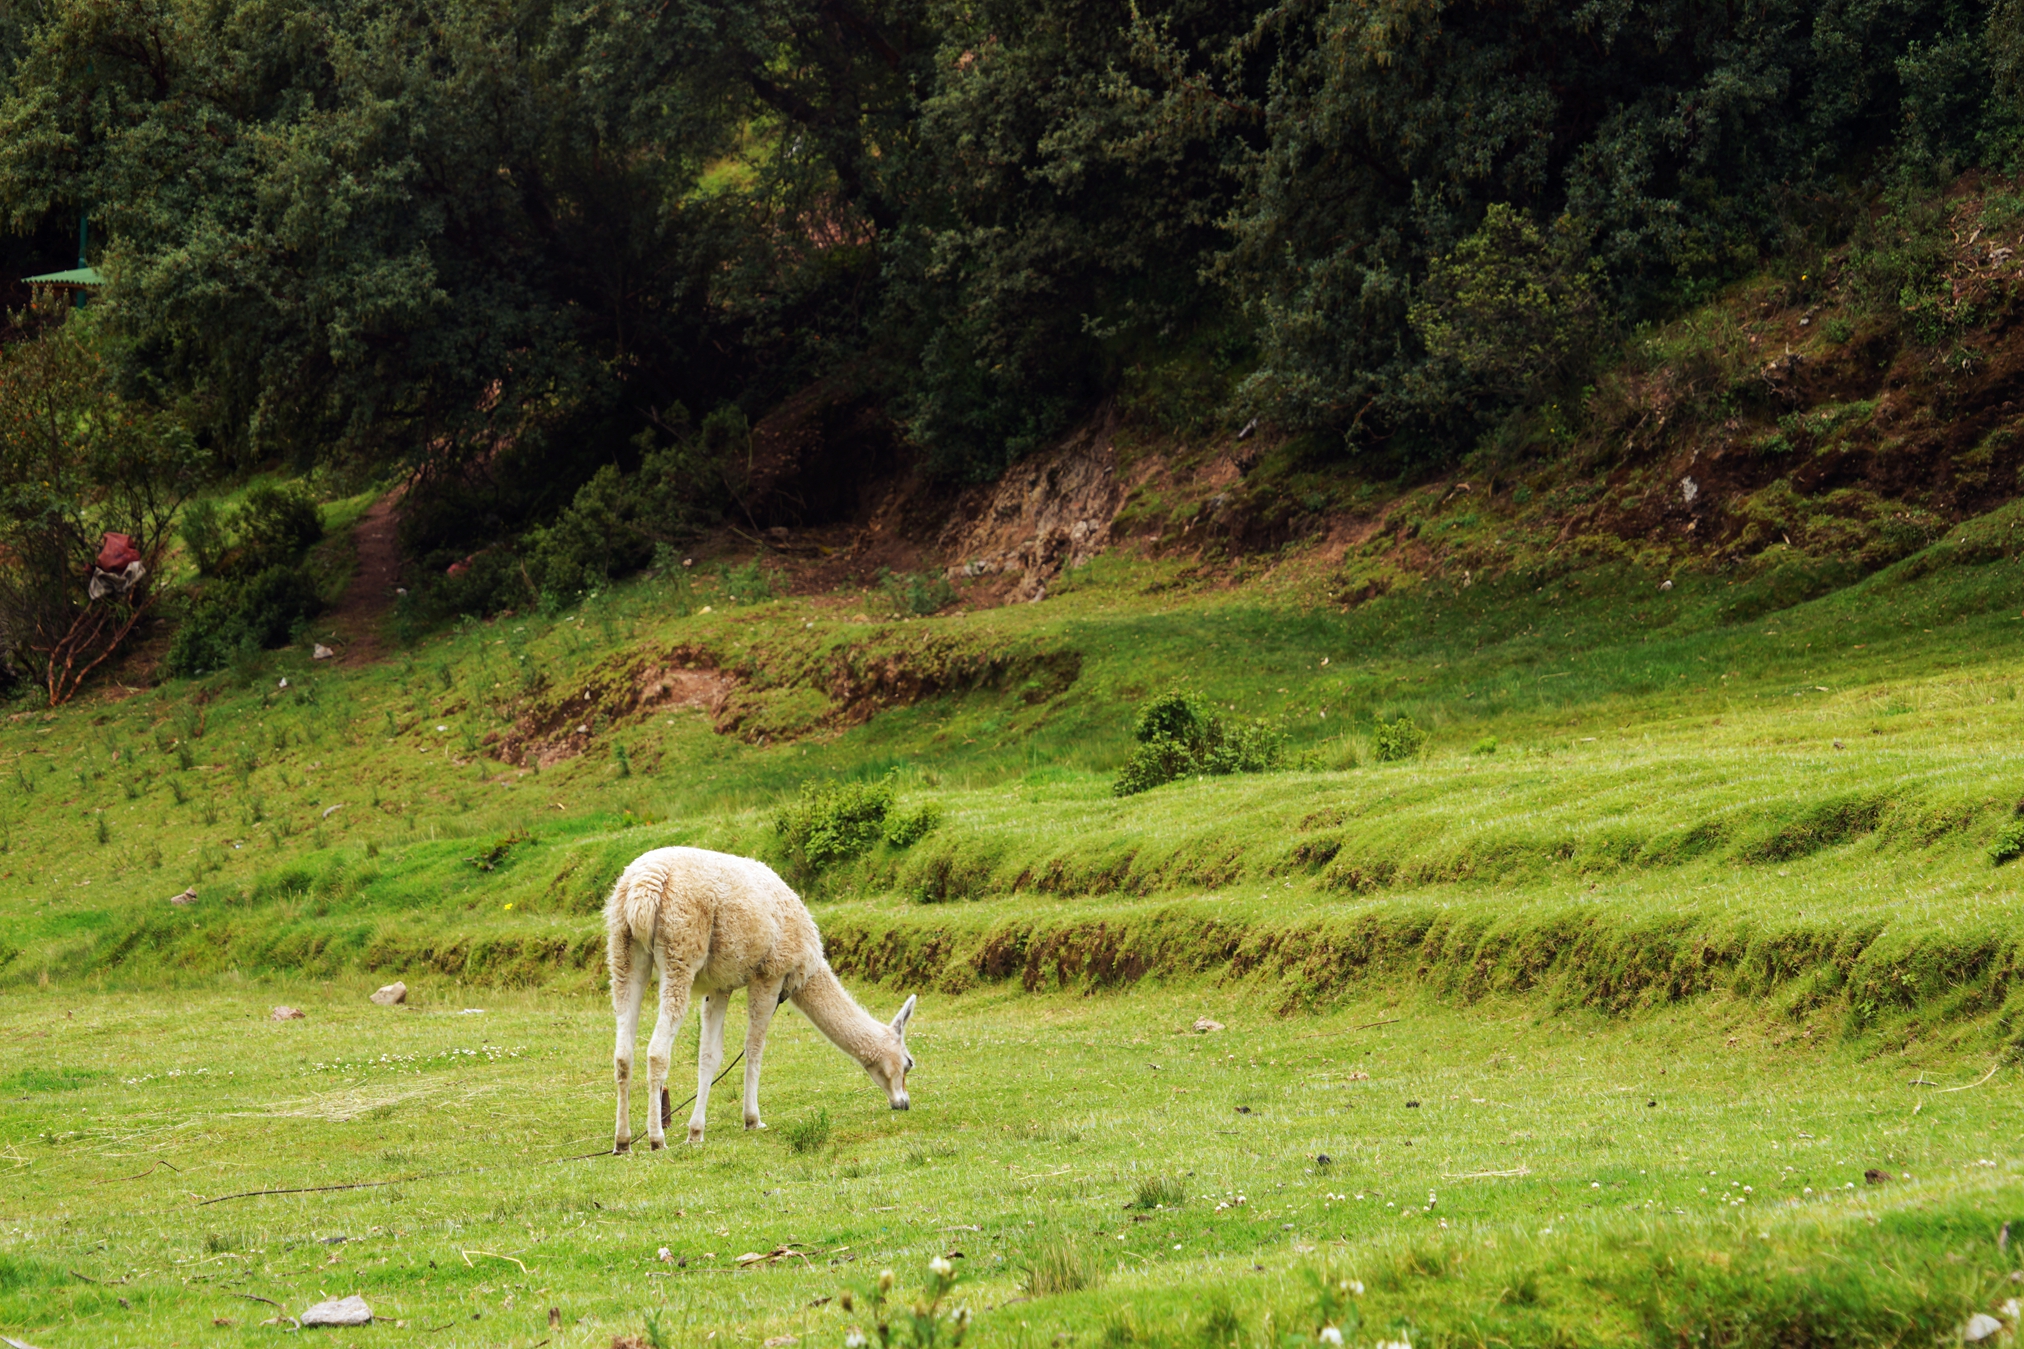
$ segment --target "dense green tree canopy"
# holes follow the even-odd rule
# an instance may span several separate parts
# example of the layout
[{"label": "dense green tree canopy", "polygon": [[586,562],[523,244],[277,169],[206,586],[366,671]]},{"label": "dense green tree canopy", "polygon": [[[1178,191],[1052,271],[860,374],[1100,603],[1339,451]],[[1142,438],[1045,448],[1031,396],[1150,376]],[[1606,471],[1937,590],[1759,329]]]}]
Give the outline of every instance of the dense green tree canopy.
[{"label": "dense green tree canopy", "polygon": [[1436,454],[1544,382],[1572,378],[1595,331],[1703,295],[1812,222],[1819,194],[2013,155],[2021,97],[2018,0],[1593,0],[1577,5],[1477,0],[1140,0],[690,0],[564,8],[539,0],[12,0],[0,10],[0,204],[21,232],[89,213],[97,224],[127,390],[182,400],[221,459],[348,457],[413,464],[447,482],[512,471],[531,486],[457,516],[503,529],[550,515],[603,464],[634,469],[679,405],[758,413],[816,376],[841,373],[881,393],[937,468],[985,475],[1053,434],[1155,354],[1202,338],[1249,373],[1225,412]]}]

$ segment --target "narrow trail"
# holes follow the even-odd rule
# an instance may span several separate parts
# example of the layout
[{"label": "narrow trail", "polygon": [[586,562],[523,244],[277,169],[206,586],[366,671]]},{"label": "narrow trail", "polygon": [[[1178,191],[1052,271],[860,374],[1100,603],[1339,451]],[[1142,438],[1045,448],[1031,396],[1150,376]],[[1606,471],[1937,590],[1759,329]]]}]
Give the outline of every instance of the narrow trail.
[{"label": "narrow trail", "polygon": [[344,639],[339,662],[348,666],[368,664],[378,659],[383,651],[383,620],[394,599],[401,566],[398,542],[398,506],[406,487],[400,485],[372,505],[355,526],[352,535],[358,561],[343,597],[328,618]]}]

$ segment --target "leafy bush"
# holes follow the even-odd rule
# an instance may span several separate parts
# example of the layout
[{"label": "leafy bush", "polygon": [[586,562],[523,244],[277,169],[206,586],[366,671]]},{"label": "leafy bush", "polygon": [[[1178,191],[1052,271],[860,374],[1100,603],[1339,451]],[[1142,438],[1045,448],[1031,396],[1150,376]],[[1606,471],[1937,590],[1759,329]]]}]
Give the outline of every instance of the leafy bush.
[{"label": "leafy bush", "polygon": [[320,511],[304,483],[292,482],[280,485],[261,483],[250,489],[231,519],[238,555],[232,569],[250,576],[296,560],[323,537],[323,525]]},{"label": "leafy bush", "polygon": [[1420,756],[1429,741],[1429,734],[1407,715],[1401,714],[1390,722],[1378,721],[1373,729],[1372,738],[1373,758],[1382,763],[1402,762]]},{"label": "leafy bush", "polygon": [[881,779],[805,784],[799,796],[780,811],[774,825],[798,871],[812,876],[829,867],[864,855],[884,837],[887,818],[894,805],[894,789],[889,777]]},{"label": "leafy bush", "polygon": [[2024,819],[2010,821],[1999,832],[1987,852],[1994,865],[2001,865],[2024,854]]},{"label": "leafy bush", "polygon": [[240,583],[219,582],[197,602],[176,632],[163,661],[167,672],[190,677],[227,666],[239,655],[287,643],[300,625],[321,611],[322,602],[311,579],[299,565],[277,564]]},{"label": "leafy bush", "polygon": [[[549,525],[529,531],[524,546],[525,575],[534,591],[563,602],[648,566],[660,551],[694,538],[703,525],[715,519],[723,491],[715,441],[688,435],[685,430],[673,444],[655,448],[650,433],[635,440],[643,451],[639,469],[630,475],[609,464],[599,469]],[[686,414],[676,412],[675,425],[686,428]]]},{"label": "leafy bush", "polygon": [[222,512],[214,501],[200,500],[189,504],[184,511],[180,532],[187,551],[200,574],[208,576],[217,574],[230,546],[230,535]]},{"label": "leafy bush", "polygon": [[894,613],[900,615],[927,615],[935,613],[955,602],[958,596],[952,586],[940,572],[896,573],[886,568],[880,572],[879,585],[883,598]]},{"label": "leafy bush", "polygon": [[896,813],[889,815],[884,827],[883,836],[888,845],[897,849],[909,848],[940,826],[942,815],[940,808],[931,802],[910,813]]},{"label": "leafy bush", "polygon": [[[408,593],[397,600],[393,617],[394,630],[407,641],[442,623],[462,616],[481,617],[533,603],[539,596],[531,590],[519,558],[504,548],[486,550],[463,559],[463,568],[452,576],[445,567],[431,567],[425,578],[408,586]],[[430,559],[432,564],[441,560],[439,555]]]},{"label": "leafy bush", "polygon": [[1168,691],[1143,704],[1134,718],[1134,735],[1138,742],[1113,785],[1114,794],[1121,797],[1146,791],[1189,774],[1221,775],[1243,772],[1267,772],[1283,766],[1285,755],[1284,736],[1278,727],[1260,720],[1231,726],[1179,691]]},{"label": "leafy bush", "polygon": [[186,519],[182,536],[201,572],[213,578],[196,598],[163,660],[170,674],[192,676],[222,668],[251,653],[287,643],[323,606],[316,584],[303,564],[304,553],[323,536],[322,515],[307,487],[299,482],[258,484],[249,490],[239,507],[227,514],[210,502],[196,503]]},{"label": "leafy bush", "polygon": [[759,558],[755,557],[736,567],[725,566],[720,573],[720,592],[726,602],[733,604],[757,604],[776,597],[778,592],[770,575]]}]

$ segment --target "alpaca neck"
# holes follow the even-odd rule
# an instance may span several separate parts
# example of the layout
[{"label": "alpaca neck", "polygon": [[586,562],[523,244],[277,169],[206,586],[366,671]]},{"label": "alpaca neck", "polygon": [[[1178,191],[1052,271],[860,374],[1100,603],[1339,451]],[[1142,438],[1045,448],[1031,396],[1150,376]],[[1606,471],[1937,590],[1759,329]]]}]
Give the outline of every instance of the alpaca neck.
[{"label": "alpaca neck", "polygon": [[890,1029],[861,1007],[844,988],[828,968],[824,967],[809,978],[792,999],[813,1024],[835,1045],[862,1065],[869,1064],[885,1044]]}]

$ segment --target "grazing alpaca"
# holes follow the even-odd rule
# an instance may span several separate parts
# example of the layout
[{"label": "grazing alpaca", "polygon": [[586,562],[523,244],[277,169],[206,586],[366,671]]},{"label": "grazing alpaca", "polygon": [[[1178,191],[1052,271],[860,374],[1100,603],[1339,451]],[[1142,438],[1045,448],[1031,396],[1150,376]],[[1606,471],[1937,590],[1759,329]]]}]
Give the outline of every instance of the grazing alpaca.
[{"label": "grazing alpaca", "polygon": [[815,924],[798,897],[770,868],[755,860],[694,848],[656,849],[639,857],[621,874],[606,905],[609,968],[617,1031],[615,1058],[617,1109],[614,1152],[630,1149],[629,1090],[641,1004],[654,966],[661,974],[660,1008],[648,1050],[648,1138],[652,1149],[662,1149],[669,1110],[666,1083],[673,1043],[692,991],[703,995],[697,1093],[688,1128],[689,1142],[702,1142],[709,1087],[722,1061],[724,1023],[731,991],[747,988],[749,1021],[745,1052],[743,1112],[746,1129],[762,1128],[757,1103],[764,1038],[776,1008],[789,998],[835,1044],[863,1066],[897,1111],[909,1108],[905,1074],[915,1066],[903,1039],[916,999],[910,996],[889,1026],[857,1005],[827,965]]}]

